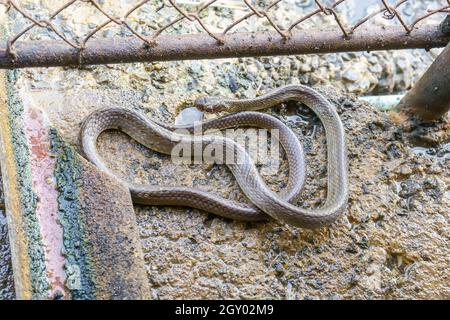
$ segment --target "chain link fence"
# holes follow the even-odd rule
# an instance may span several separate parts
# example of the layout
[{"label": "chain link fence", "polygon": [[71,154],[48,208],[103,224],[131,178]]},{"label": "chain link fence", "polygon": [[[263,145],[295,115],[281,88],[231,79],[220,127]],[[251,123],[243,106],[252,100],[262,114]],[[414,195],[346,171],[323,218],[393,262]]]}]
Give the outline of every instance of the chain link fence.
[{"label": "chain link fence", "polygon": [[[47,51],[40,52],[53,57],[54,62],[46,65],[60,65],[73,64],[73,57],[76,52],[78,64],[97,63],[96,61],[82,60],[90,44],[102,39],[114,38],[104,31],[114,26],[118,27],[122,30],[119,37],[129,40],[130,36],[139,41],[132,50],[136,50],[136,46],[140,46],[139,50],[151,52],[153,48],[166,45],[164,50],[170,51],[170,42],[167,36],[181,33],[178,26],[189,25],[195,26],[197,38],[188,38],[194,40],[199,40],[196,45],[201,46],[206,40],[209,46],[214,45],[217,53],[230,45],[239,56],[239,42],[244,46],[255,36],[239,38],[243,24],[246,30],[253,32],[251,25],[257,25],[257,20],[262,21],[263,28],[258,29],[258,35],[266,35],[265,39],[258,39],[270,46],[270,40],[287,45],[294,39],[305,41],[305,35],[308,34],[315,39],[308,39],[312,52],[315,43],[320,44],[331,40],[321,31],[321,23],[313,19],[317,17],[328,17],[327,35],[333,34],[334,41],[348,42],[350,50],[366,50],[373,49],[373,43],[382,43],[385,26],[375,29],[369,22],[381,17],[392,25],[394,32],[385,31],[387,37],[391,36],[394,43],[398,41],[398,47],[432,47],[445,45],[448,41],[447,36],[429,32],[429,22],[433,16],[442,15],[441,19],[450,13],[450,0],[437,1],[425,9],[415,9],[413,13],[403,14],[401,9],[415,0],[390,1],[386,0],[364,1],[342,0],[335,1],[317,0],[290,1],[212,0],[202,2],[191,0],[173,0],[157,1],[153,0],[133,1],[125,1],[118,6],[124,12],[118,12],[113,4],[100,0],[69,0],[45,16],[41,14],[35,15],[17,0],[0,0],[0,10],[2,5],[9,15],[22,20],[25,25],[19,30],[15,30],[0,49],[0,67],[18,67],[32,65],[28,60],[32,58],[27,51],[40,46],[27,47],[26,43],[32,42],[27,36],[37,28],[53,35],[49,38],[63,42],[67,47],[65,53],[71,57],[71,64],[60,57],[62,53],[60,44],[56,47],[59,52],[52,52],[53,45],[43,44]],[[96,23],[91,23],[90,31],[78,36],[60,26],[61,16],[75,15],[80,5],[95,11]],[[280,15],[280,8],[287,5],[301,6],[310,1],[307,10],[301,13],[286,11]],[[227,18],[213,23],[208,18],[209,11],[226,10]],[[347,10],[370,12],[357,19],[348,19]],[[134,18],[141,11],[151,11],[153,19],[143,21]],[[98,55],[117,53],[117,48],[106,54],[103,46],[113,45],[103,41],[101,47],[94,48]],[[330,45],[321,51],[324,52],[340,51]],[[19,43],[25,43],[22,52],[17,47]],[[187,57],[180,55],[180,59],[189,58],[189,52],[184,52]],[[136,56],[142,55],[142,51],[135,51]],[[349,45],[359,39],[358,45]],[[405,44],[405,39],[410,40],[409,44]],[[357,9],[364,6],[365,11]],[[361,29],[359,37],[355,34]],[[371,36],[373,41],[366,42]],[[286,54],[281,49],[279,54]]]}]

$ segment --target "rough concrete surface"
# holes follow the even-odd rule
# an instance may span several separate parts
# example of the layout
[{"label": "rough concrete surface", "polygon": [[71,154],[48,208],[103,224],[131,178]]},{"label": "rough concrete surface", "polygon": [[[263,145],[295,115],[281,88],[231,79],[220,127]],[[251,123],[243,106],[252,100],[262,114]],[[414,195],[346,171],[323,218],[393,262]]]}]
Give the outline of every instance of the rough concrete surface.
[{"label": "rough concrete surface", "polygon": [[[234,97],[252,97],[288,83],[304,83],[317,86],[336,106],[346,129],[350,170],[350,199],[345,215],[333,226],[315,231],[303,230],[274,223],[239,223],[187,208],[135,206],[152,299],[209,298],[343,299],[369,299],[450,298],[449,270],[450,156],[449,117],[435,124],[402,126],[395,122],[396,118],[365,103],[358,102],[355,97],[346,93],[390,92],[408,89],[431,61],[432,55],[417,50],[392,53],[366,53],[333,55],[175,62],[92,67],[75,70],[56,68],[43,70],[31,69],[22,72],[18,84],[21,94],[46,111],[52,123],[66,141],[76,146],[80,125],[85,116],[98,108],[116,106],[138,110],[156,120],[173,122],[183,103],[201,95],[218,94]],[[231,199],[245,200],[234,179],[224,166],[192,165],[173,165],[169,158],[146,149],[119,132],[111,132],[104,135],[99,143],[100,152],[106,161],[120,176],[132,181],[152,184],[185,185],[219,193]],[[320,206],[325,198],[326,178],[326,146],[320,122],[305,107],[288,103],[269,112],[288,124],[298,135],[306,151],[308,179],[298,206]],[[283,186],[287,175],[285,163],[276,176],[265,174],[265,165],[260,166],[264,178],[275,191]]]},{"label": "rough concrete surface", "polygon": [[[350,194],[349,205],[344,217],[331,227],[313,232],[281,225],[275,222],[252,224],[234,222],[191,209],[181,208],[135,206],[152,298],[159,299],[190,298],[285,298],[290,299],[327,298],[450,298],[448,283],[448,231],[450,162],[448,118],[436,124],[401,129],[386,114],[365,103],[358,102],[354,97],[323,87],[322,91],[337,107],[346,129],[350,170]],[[145,149],[121,133],[111,132],[100,138],[99,149],[106,162],[122,177],[132,181],[152,184],[187,185],[219,193],[231,199],[243,199],[235,180],[224,166],[173,165],[169,158]],[[158,120],[173,121],[178,94],[152,95],[147,97],[139,90],[94,90],[81,87],[65,91],[32,89],[36,82],[30,78],[34,71],[30,70],[22,74],[22,91],[32,102],[46,110],[52,123],[66,140],[75,145],[81,121],[91,110],[109,106],[137,109]],[[308,164],[308,181],[298,204],[302,206],[319,206],[325,198],[326,172],[324,133],[319,121],[305,108],[291,103],[270,112],[283,120],[298,134],[304,145]],[[264,164],[260,169],[270,186],[277,191],[286,179],[286,166],[282,166],[279,176],[264,175]],[[81,74],[88,76],[93,72],[72,71],[74,77]],[[175,78],[166,88],[177,87]],[[54,75],[70,72],[54,69]],[[116,71],[110,70],[111,80]]]},{"label": "rough concrete surface", "polygon": [[[14,297],[13,279],[12,272],[11,259],[9,247],[8,231],[7,226],[7,221],[5,213],[3,209],[0,212],[0,300],[5,299],[13,299]],[[3,190],[0,184],[0,199],[2,203],[4,203]]]}]

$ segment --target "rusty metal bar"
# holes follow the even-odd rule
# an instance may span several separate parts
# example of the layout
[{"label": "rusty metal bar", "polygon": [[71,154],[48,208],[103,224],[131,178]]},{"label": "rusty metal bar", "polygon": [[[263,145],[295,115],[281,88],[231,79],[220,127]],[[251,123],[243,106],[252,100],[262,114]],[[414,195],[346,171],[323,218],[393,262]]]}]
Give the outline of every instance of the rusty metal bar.
[{"label": "rusty metal bar", "polygon": [[[436,59],[418,82],[400,102],[395,109],[405,114],[414,116],[426,120],[435,120],[440,118],[450,110],[450,91],[449,87],[450,81],[450,42],[442,53]],[[450,15],[441,25],[443,34],[450,35],[450,30],[446,29],[450,23]]]},{"label": "rusty metal bar", "polygon": [[444,34],[439,26],[425,26],[407,35],[402,27],[393,27],[362,29],[356,30],[348,39],[344,39],[341,31],[311,30],[307,32],[298,32],[285,39],[275,32],[249,33],[238,33],[221,35],[223,40],[222,44],[207,34],[159,36],[154,45],[150,46],[136,37],[93,40],[87,43],[83,50],[71,47],[62,41],[31,41],[15,43],[13,55],[5,46],[0,47],[0,69],[32,67],[71,66],[120,63],[223,58],[322,53],[358,51],[388,50],[422,48],[427,49],[446,46],[450,39],[450,35]]}]

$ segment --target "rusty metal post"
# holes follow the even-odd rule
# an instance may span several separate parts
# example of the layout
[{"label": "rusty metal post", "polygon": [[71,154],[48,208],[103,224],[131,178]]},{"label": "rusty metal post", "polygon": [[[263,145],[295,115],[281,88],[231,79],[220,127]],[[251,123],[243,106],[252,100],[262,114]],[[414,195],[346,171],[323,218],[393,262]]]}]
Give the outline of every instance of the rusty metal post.
[{"label": "rusty metal post", "polygon": [[[417,83],[401,101],[395,110],[408,115],[417,117],[424,120],[435,120],[440,118],[450,110],[450,42],[442,53],[438,56],[434,62]],[[450,16],[448,16],[441,25],[441,29],[444,34],[450,34]]]}]

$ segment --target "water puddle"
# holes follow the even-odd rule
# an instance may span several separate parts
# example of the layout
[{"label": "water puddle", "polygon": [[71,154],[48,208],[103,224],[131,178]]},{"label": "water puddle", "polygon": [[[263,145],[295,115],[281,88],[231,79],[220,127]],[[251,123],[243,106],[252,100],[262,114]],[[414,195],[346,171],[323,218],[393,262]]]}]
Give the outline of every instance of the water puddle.
[{"label": "water puddle", "polygon": [[450,159],[450,142],[442,144],[437,145],[426,141],[422,141],[414,138],[410,140],[413,146],[411,149],[413,153],[421,156],[430,157],[442,161]]},{"label": "water puddle", "polygon": [[194,107],[190,107],[190,108],[183,109],[178,115],[175,120],[175,125],[191,125],[196,123],[197,122],[201,122],[203,119],[203,112],[199,111],[198,109]]},{"label": "water puddle", "polygon": [[288,102],[284,105],[286,106],[285,111],[283,115],[287,121],[292,122],[295,124],[305,124],[305,125],[310,123],[312,118],[316,116],[315,115],[312,111],[312,110],[305,106],[298,104],[294,102]]}]

